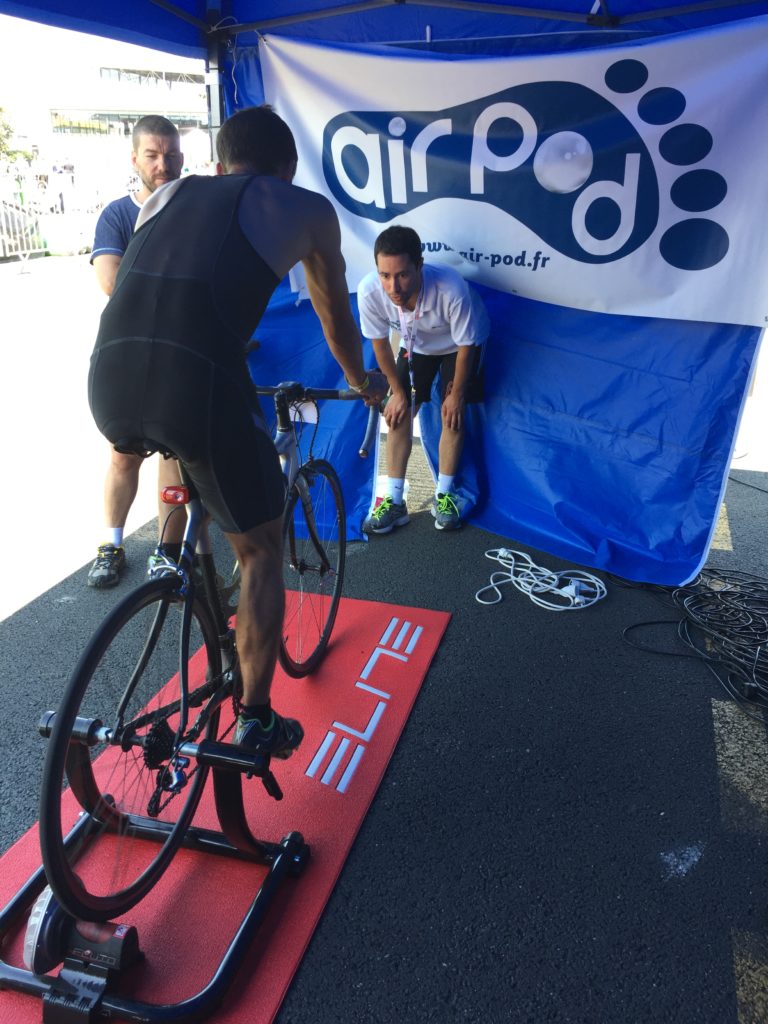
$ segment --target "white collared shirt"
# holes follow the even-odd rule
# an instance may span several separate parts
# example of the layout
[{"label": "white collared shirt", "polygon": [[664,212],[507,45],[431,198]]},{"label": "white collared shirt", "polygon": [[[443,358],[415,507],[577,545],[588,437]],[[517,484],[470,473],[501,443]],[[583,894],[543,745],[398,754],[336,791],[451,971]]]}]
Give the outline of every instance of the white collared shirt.
[{"label": "white collared shirt", "polygon": [[[480,297],[456,271],[446,266],[422,264],[422,288],[414,312],[404,311],[406,322],[410,324],[413,317],[413,352],[430,355],[445,355],[456,351],[458,347],[483,344],[488,337],[489,325],[487,313]],[[401,335],[399,308],[387,297],[377,271],[372,271],[358,285],[358,306],[362,332],[365,337],[373,339],[388,338],[391,330]]]}]

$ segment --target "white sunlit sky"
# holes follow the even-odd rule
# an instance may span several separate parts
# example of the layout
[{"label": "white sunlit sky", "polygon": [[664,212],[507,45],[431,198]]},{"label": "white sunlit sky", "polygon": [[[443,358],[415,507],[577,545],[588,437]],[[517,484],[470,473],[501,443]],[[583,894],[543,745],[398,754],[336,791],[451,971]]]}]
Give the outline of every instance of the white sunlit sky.
[{"label": "white sunlit sky", "polygon": [[[87,256],[65,255],[57,259],[30,261],[29,266],[0,260],[0,336],[7,340],[0,365],[0,426],[5,437],[22,437],[24,442],[7,445],[4,473],[12,492],[23,499],[3,502],[0,508],[0,562],[6,567],[0,586],[0,620],[90,561],[103,529],[102,491],[109,450],[90,419],[85,392],[88,358],[104,299],[96,285]],[[204,62],[0,15],[0,106],[16,134],[18,148],[31,148],[31,142],[54,155],[67,155],[68,137],[51,133],[51,109],[84,110],[110,108],[111,96],[98,77],[101,66],[202,73]],[[103,189],[109,199],[124,193],[130,171],[130,140],[118,136],[103,140],[99,153],[79,146],[76,157],[78,179],[108,182]],[[146,470],[127,525],[129,534],[155,516],[154,467]],[[92,240],[94,223],[88,223],[86,233]],[[28,555],[33,542],[37,553],[31,562]]]},{"label": "white sunlit sky", "polygon": [[25,135],[38,129],[41,123],[49,124],[49,109],[53,106],[78,107],[82,105],[84,88],[94,80],[94,70],[103,65],[203,73],[203,62],[104,38],[52,27],[36,22],[0,15],[0,47],[3,56],[0,65],[0,104],[17,132]]}]

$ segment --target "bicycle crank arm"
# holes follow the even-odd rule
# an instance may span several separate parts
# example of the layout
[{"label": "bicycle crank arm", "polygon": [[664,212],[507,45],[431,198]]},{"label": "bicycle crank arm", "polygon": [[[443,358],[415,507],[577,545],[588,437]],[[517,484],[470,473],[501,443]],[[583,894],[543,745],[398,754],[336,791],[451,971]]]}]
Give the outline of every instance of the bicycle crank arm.
[{"label": "bicycle crank arm", "polygon": [[252,752],[234,745],[210,740],[203,740],[199,744],[185,743],[178,748],[179,755],[196,758],[198,763],[208,765],[214,768],[222,768],[239,771],[246,774],[247,778],[256,777],[260,778],[268,794],[278,801],[284,796],[270,768],[270,756]]}]

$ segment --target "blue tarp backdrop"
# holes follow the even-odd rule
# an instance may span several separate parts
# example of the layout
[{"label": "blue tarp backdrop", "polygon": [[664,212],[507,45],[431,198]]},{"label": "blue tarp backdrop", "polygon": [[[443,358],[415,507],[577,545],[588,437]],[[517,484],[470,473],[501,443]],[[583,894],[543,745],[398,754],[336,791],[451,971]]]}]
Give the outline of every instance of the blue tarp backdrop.
[{"label": "blue tarp backdrop", "polygon": [[[759,335],[755,328],[590,314],[517,298],[481,288],[494,327],[486,358],[486,402],[472,411],[462,471],[466,496],[478,502],[472,521],[502,535],[582,565],[605,569],[625,578],[674,585],[693,575],[707,549]],[[265,382],[299,379],[330,387],[342,384],[308,301],[299,303],[284,283],[256,333],[262,347],[250,358],[253,377]],[[371,499],[372,460],[361,462],[357,453],[365,428],[365,412],[356,404],[327,404],[315,453],[330,457],[343,478],[351,538],[357,538]],[[421,430],[430,460],[435,465],[440,416],[434,403],[421,409]]]},{"label": "blue tarp backdrop", "polygon": [[[633,579],[672,585],[690,580],[705,559],[726,481],[734,437],[760,338],[759,320],[741,319],[741,325],[674,319],[589,311],[511,294],[478,282],[494,326],[486,360],[487,397],[484,406],[472,411],[463,478],[466,497],[475,503],[473,521],[512,539],[572,561]],[[238,0],[216,5],[197,0],[158,5],[148,0],[116,0],[108,5],[91,0],[0,0],[0,12],[201,57],[208,53],[213,31],[229,32],[221,81],[229,111],[262,100],[264,85],[257,43],[261,33],[303,40],[374,44],[394,62],[409,55],[445,59],[442,74],[450,75],[455,62],[482,55],[514,61],[643,43],[708,26],[728,25],[750,16],[764,29],[768,0],[722,7],[708,3],[672,7],[661,0],[620,0],[599,4],[577,0],[537,2],[524,17],[525,3],[342,3],[333,7],[318,0]],[[283,284],[256,335],[262,344],[250,361],[253,375],[268,383],[291,378],[334,387],[341,379],[324,343],[308,301],[299,302]],[[344,478],[351,536],[356,536],[370,500],[372,465],[358,459],[366,412],[355,403],[337,404],[324,413],[318,453],[326,451]],[[422,413],[422,431],[430,458],[435,459],[439,412],[434,405]],[[754,208],[755,196],[730,190],[724,204]],[[671,64],[662,83],[668,100],[683,70]],[[420,229],[417,207],[405,204],[396,218]],[[709,195],[723,176],[711,173],[696,180]],[[432,109],[416,96],[401,114]],[[750,252],[768,249],[768,238],[752,235]],[[690,187],[682,199],[695,214],[698,198]],[[711,109],[715,111],[727,89],[712,92]],[[741,103],[745,123],[754,116],[750,102]],[[317,156],[300,150],[302,162]],[[763,210],[754,219],[768,224]],[[680,169],[696,164],[692,155]],[[693,229],[686,237],[695,250]]]}]

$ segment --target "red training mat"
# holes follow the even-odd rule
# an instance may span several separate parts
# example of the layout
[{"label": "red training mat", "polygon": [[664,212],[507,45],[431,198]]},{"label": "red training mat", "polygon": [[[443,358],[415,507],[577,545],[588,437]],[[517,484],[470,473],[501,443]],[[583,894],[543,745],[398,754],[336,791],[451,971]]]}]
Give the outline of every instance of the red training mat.
[{"label": "red training mat", "polygon": [[[255,838],[277,843],[290,831],[300,831],[311,848],[311,858],[300,879],[286,878],[226,999],[212,1017],[218,1024],[266,1024],[273,1020],[307,946],[390,759],[451,615],[447,613],[343,598],[327,657],[316,673],[300,681],[286,677],[278,667],[272,689],[273,705],[283,714],[299,718],[306,733],[300,750],[288,762],[273,761],[273,770],[285,795],[279,804],[267,796],[259,780],[243,780],[245,805]],[[156,888],[122,920],[136,927],[146,959],[125,973],[116,992],[149,1003],[175,1003],[197,994],[209,982],[267,871],[257,864],[181,849]],[[0,899],[4,905],[40,864],[37,824],[0,859]],[[42,1021],[42,1002],[38,997],[0,990],[0,1023],[17,1024]],[[194,824],[218,830],[210,776]],[[2,957],[9,964],[21,966],[25,923],[3,948]]]}]

